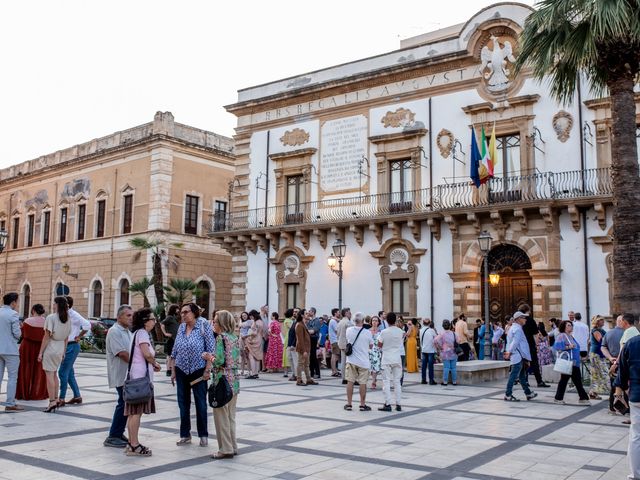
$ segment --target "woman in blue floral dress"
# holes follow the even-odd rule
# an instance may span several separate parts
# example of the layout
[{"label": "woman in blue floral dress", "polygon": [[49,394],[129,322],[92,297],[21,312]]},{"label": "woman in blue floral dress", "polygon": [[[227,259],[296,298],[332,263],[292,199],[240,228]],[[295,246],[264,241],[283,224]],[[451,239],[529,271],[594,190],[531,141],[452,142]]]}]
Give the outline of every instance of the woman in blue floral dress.
[{"label": "woman in blue floral dress", "polygon": [[372,383],[371,388],[376,390],[377,386],[376,380],[378,375],[381,371],[381,359],[382,353],[378,345],[378,339],[381,332],[379,331],[380,319],[376,316],[371,317],[371,327],[370,332],[373,338],[373,348],[369,350],[370,361],[371,365],[371,373]]}]

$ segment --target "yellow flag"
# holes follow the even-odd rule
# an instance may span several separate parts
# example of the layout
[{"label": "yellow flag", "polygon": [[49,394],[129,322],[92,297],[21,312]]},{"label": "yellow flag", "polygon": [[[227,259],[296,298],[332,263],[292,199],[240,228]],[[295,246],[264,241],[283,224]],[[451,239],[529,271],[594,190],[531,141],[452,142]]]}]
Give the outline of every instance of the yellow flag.
[{"label": "yellow flag", "polygon": [[490,140],[488,150],[489,148],[489,163],[488,161],[489,169],[489,174],[492,178],[494,176],[494,172],[499,160],[498,158],[496,145],[495,124],[494,123]]}]

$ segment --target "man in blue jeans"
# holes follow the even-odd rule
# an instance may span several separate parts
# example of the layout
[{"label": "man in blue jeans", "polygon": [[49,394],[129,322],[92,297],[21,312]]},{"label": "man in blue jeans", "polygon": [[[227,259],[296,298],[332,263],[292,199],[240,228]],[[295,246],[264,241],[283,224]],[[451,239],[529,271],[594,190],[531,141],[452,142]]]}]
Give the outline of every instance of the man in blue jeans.
[{"label": "man in blue jeans", "polygon": [[433,329],[431,320],[426,317],[423,321],[423,326],[420,331],[420,343],[422,356],[421,367],[421,384],[427,384],[426,372],[428,367],[429,383],[431,385],[436,385],[434,377],[434,367],[436,351],[434,343],[434,340],[437,335],[435,330]]},{"label": "man in blue jeans", "polygon": [[527,400],[531,400],[538,395],[529,388],[526,362],[531,360],[531,355],[527,341],[522,327],[525,323],[527,319],[527,315],[519,311],[514,314],[514,322],[507,335],[507,348],[504,354],[505,360],[509,360],[511,364],[511,370],[505,393],[504,400],[515,402],[520,400],[513,395],[513,386],[517,378],[524,391]]},{"label": "man in blue jeans", "polygon": [[109,434],[103,445],[108,447],[123,448],[128,444],[128,440],[124,435],[127,419],[124,413],[123,386],[127,376],[131,342],[131,330],[133,311],[129,305],[122,305],[117,311],[117,322],[109,330],[106,337],[106,346],[107,368],[109,387],[117,390],[118,398]]},{"label": "man in blue jeans", "polygon": [[[58,370],[58,374],[60,381],[60,396],[61,406],[68,404],[78,404],[82,403],[82,399],[79,387],[75,377],[74,364],[80,351],[80,346],[79,342],[85,334],[91,330],[91,323],[83,317],[76,311],[72,308],[73,304],[73,298],[67,295],[66,299],[69,306],[68,315],[71,322],[71,332],[68,338],[67,348],[62,362]],[[65,403],[66,392],[69,385],[73,393],[73,398]]]}]

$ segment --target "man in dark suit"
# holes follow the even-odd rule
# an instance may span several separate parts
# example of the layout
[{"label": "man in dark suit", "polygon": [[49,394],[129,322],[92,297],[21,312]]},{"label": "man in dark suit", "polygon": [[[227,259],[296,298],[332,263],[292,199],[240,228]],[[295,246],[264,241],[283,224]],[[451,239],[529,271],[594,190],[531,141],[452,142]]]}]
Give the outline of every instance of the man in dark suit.
[{"label": "man in dark suit", "polygon": [[537,347],[535,337],[538,333],[538,326],[532,316],[530,306],[527,304],[522,304],[518,310],[527,316],[523,329],[531,354],[531,362],[530,367],[536,379],[538,388],[549,388],[550,386],[543,381],[537,355]]}]

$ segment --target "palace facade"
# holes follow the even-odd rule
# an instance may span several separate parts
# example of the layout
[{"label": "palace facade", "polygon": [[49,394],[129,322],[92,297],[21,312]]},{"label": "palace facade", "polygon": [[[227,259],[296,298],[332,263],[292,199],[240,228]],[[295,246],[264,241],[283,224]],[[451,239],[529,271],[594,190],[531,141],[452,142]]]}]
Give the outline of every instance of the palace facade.
[{"label": "palace facade", "polygon": [[[518,39],[531,8],[517,3],[500,3],[481,10],[464,23],[402,41],[399,50],[238,91],[238,102],[226,108],[238,117],[236,141],[237,169],[231,195],[232,206],[224,224],[210,229],[210,237],[232,255],[232,305],[235,311],[268,303],[275,312],[295,305],[317,307],[323,314],[338,305],[338,279],[326,265],[336,241],[345,242],[343,304],[362,312],[395,311],[411,317],[431,317],[438,323],[463,311],[471,321],[484,315],[483,261],[477,236],[485,230],[493,237],[487,261],[494,280],[489,291],[489,310],[494,319],[512,313],[523,301],[532,305],[535,318],[564,317],[570,309],[587,315],[610,314],[611,249],[610,114],[608,98],[592,98],[584,82],[571,105],[560,105],[548,94],[547,85],[534,81],[527,70],[514,77],[512,65],[518,56]],[[472,128],[480,143],[482,127],[488,138],[495,127],[498,158],[494,178],[477,189],[470,181]]]},{"label": "palace facade", "polygon": [[[113,317],[121,304],[132,303],[136,308],[142,306],[144,300],[129,293],[129,286],[144,277],[152,277],[151,251],[135,251],[129,242],[133,237],[163,241],[163,270],[165,283],[172,278],[189,278],[198,284],[202,292],[197,301],[209,312],[215,308],[229,308],[231,300],[231,257],[207,238],[208,230],[205,220],[216,213],[224,219],[228,203],[228,185],[234,178],[235,163],[232,139],[175,122],[171,112],[157,112],[152,122],[125,130],[0,170],[0,229],[8,232],[7,246],[0,256],[0,285],[4,292],[15,291],[20,293],[20,315],[28,317],[31,304],[40,303],[48,310],[55,295],[67,293],[74,297],[76,310],[89,317]],[[151,287],[147,292],[153,305],[155,298]]]}]

